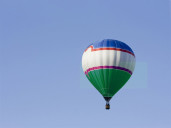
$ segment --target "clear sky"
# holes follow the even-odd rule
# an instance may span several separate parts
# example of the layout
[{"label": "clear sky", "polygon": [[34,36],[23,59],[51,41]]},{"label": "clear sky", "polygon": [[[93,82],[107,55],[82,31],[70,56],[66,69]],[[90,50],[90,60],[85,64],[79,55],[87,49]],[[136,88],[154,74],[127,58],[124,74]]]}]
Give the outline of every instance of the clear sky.
[{"label": "clear sky", "polygon": [[[127,128],[170,128],[171,124],[171,67],[171,34],[170,29],[171,17],[171,2],[168,0],[77,0],[0,0],[0,128],[102,128],[106,127]],[[126,43],[133,49],[136,56],[137,66],[133,75],[128,83],[131,87],[124,87],[115,95],[111,101],[111,110],[105,111],[105,102],[101,95],[85,80],[85,76],[81,69],[81,62],[82,54],[85,49],[90,43],[107,38],[120,40]]]}]

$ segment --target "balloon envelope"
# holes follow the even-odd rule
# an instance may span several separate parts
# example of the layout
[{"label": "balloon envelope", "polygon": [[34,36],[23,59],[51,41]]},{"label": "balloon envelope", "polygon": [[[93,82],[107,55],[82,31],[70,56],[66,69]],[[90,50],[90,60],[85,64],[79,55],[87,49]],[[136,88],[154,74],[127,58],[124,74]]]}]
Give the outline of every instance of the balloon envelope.
[{"label": "balloon envelope", "polygon": [[88,79],[92,84],[102,95],[106,100],[110,100],[112,97],[114,95],[120,90],[129,79],[131,76],[134,70],[135,64],[135,57],[134,53],[130,47],[126,44],[120,41],[110,39],[106,39],[99,42],[94,43],[88,46],[88,47],[84,52],[82,58],[82,67],[85,74]]}]

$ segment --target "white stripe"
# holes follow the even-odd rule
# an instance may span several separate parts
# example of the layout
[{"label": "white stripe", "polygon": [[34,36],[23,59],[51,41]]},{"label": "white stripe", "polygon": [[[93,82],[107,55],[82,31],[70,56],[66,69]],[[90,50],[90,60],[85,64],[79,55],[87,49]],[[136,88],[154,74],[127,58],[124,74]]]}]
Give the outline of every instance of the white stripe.
[{"label": "white stripe", "polygon": [[133,72],[135,65],[135,57],[132,55],[128,53],[120,51],[112,50],[103,50],[95,51],[91,52],[91,49],[87,49],[87,51],[83,53],[82,60],[82,67],[84,72],[88,69],[93,67],[102,66],[117,66],[122,67],[128,69]]}]

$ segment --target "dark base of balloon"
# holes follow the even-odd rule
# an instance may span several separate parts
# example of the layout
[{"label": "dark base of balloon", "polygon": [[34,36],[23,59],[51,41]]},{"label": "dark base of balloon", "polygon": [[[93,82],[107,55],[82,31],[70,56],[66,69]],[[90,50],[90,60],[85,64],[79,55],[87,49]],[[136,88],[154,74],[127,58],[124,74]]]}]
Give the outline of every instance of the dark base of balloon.
[{"label": "dark base of balloon", "polygon": [[112,97],[104,97],[104,98],[108,103]]}]

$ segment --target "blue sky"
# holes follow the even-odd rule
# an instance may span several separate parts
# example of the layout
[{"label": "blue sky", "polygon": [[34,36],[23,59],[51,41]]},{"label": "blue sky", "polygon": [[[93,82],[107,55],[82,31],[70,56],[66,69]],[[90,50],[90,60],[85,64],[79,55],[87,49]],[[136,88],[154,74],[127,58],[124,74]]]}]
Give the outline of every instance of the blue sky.
[{"label": "blue sky", "polygon": [[[171,60],[170,17],[170,0],[87,0],[85,1],[77,0],[2,0],[0,2],[0,128],[83,128],[102,128],[106,127],[129,128],[170,128],[171,124],[171,84],[170,80],[171,76]],[[105,102],[100,94],[91,86],[81,70],[81,61],[82,53],[88,45],[98,40],[107,39],[107,38],[120,40],[128,44],[134,51],[137,61],[137,66],[133,75],[127,85],[116,94],[111,101],[111,107],[110,111],[104,110]]]}]

